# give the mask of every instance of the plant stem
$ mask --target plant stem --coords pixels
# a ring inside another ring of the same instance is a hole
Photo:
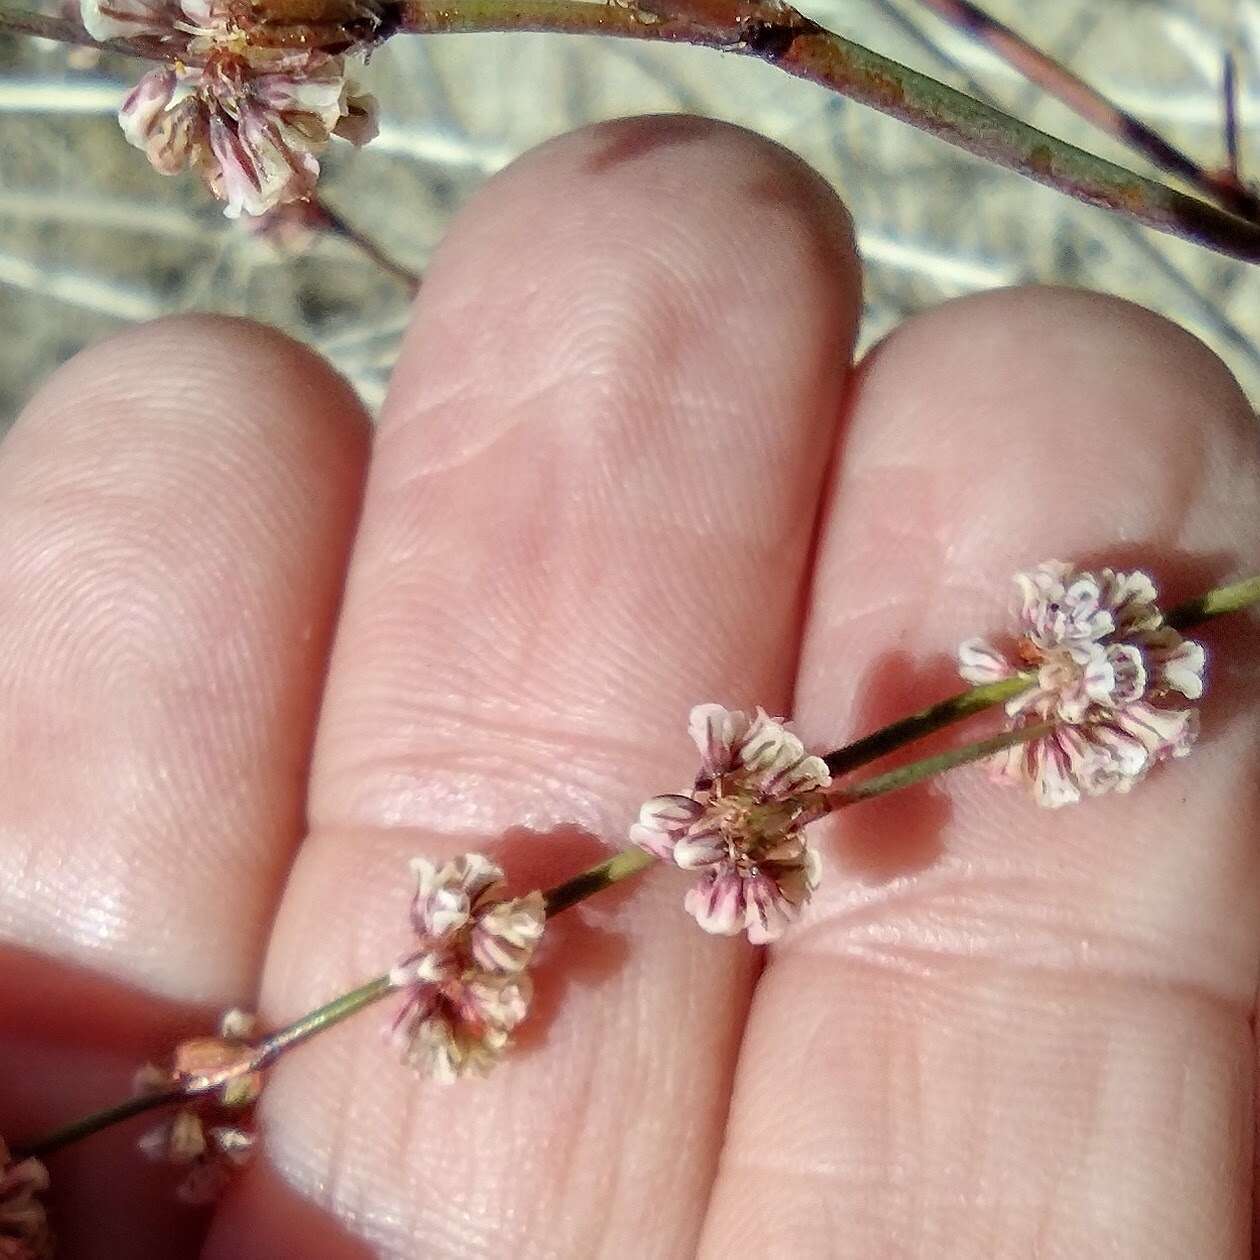
[[[1239,611],[1260,601],[1260,574],[1209,591],[1203,595],[1185,602],[1170,610],[1165,619],[1168,624],[1179,630],[1188,628],[1215,617]]]
[[[882,757],[900,747],[1017,695],[1031,685],[1035,678],[1033,674],[1020,674],[1009,679],[960,692],[878,730],[825,756],[824,760],[833,776],[837,776]]]
[[[250,1070],[260,1071],[270,1066],[282,1053],[345,1019],[386,996],[395,989],[388,973],[376,977],[353,990],[308,1013],[293,1023],[271,1034],[258,1043]]]
[[[835,775],[851,770],[928,733],[1010,698],[1032,682],[1031,675],[1021,675],[1002,682],[978,687],[949,698],[875,732],[825,757]],[[1056,723],[1044,722],[1001,733],[823,793],[827,812],[918,784],[929,778],[1037,738],[1054,729]],[[336,998],[258,1042],[247,1070],[264,1071],[284,1053],[388,995],[395,989],[388,972]],[[59,1128],[44,1137],[15,1147],[16,1158],[41,1157],[145,1111],[179,1103],[221,1087],[219,1082],[197,1089],[184,1088],[132,1098]],[[543,893],[548,918],[571,906],[647,869],[656,859],[643,850],[630,847]],[[1180,629],[1260,603],[1260,575],[1212,590],[1173,609],[1165,620]]]
[[[1209,171],[1145,123],[1117,106],[1099,91],[970,0],[918,0],[949,23],[983,44],[1019,73],[1100,130],[1120,140],[1163,169],[1179,177],[1230,212],[1255,223],[1260,215],[1260,200],[1232,175]],[[1226,118],[1230,117],[1227,91]]]
[[[186,1100],[190,1094],[182,1088],[159,1093],[139,1095],[79,1119],[51,1132],[45,1136],[28,1143],[15,1145],[13,1153],[15,1160],[31,1157],[42,1158],[62,1148],[137,1115]]]
[[[836,809],[910,786],[947,771],[982,759],[1004,749],[1036,739],[1054,729],[1057,723],[1045,722],[1008,731],[963,747],[950,750],[841,788],[825,793],[832,809]]]
[[[1088,203],[1118,211],[1152,228],[1195,240],[1209,248],[1249,261],[1260,261],[1260,226],[1074,147],[882,55],[828,31],[779,0],[688,0],[669,6],[591,3],[581,0],[459,0],[429,8],[423,0],[399,0],[398,30],[418,34],[500,30],[558,31],[688,43],[755,57],[890,115],[968,151]]]
[[[1260,226],[1072,146],[882,55],[828,31],[779,0],[678,0],[678,9],[664,11],[619,0],[456,0],[429,8],[422,0],[393,0],[386,7],[380,35],[508,31],[543,31],[686,43],[757,58],[894,117],[972,153],[1085,202],[1115,211],[1151,228],[1193,240],[1217,252],[1249,262],[1260,261]],[[37,14],[0,0],[0,29],[81,43],[90,42],[78,23]],[[273,30],[277,45],[323,46],[346,48],[346,26],[333,21],[323,26],[277,22]],[[168,59],[171,53],[143,40],[112,41],[104,47],[138,56]]]
[[[387,274],[404,285],[411,295],[417,293],[421,284],[421,277],[394,259],[372,239],[349,222],[322,197],[316,196],[311,201],[326,231],[347,241],[363,253],[365,257]]]
[[[548,919],[581,901],[647,868],[655,859],[644,850],[634,848],[620,851],[612,857],[545,892],[544,899]]]

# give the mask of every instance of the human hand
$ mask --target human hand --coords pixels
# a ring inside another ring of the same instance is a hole
[[[1260,552],[1260,475],[1252,410],[1217,358],[1159,317],[1098,295],[1033,289],[968,298],[913,319],[850,371],[861,284],[849,224],[830,190],[780,149],[707,121],[672,118],[615,123],[546,145],[496,178],[461,215],[426,278],[369,460],[367,418],[326,364],[271,331],[230,321],[180,318],[133,331],[79,356],[49,382],[0,449],[0,659],[4,659],[0,780],[0,1063],[6,1136],[42,1129],[125,1092],[133,1067],[226,1005],[254,1003],[273,1027],[389,965],[405,937],[406,858],[479,849],[502,855],[516,890],[542,885],[621,843],[639,802],[690,777],[685,711],[706,698],[792,713],[810,745],[829,748],[950,689],[943,654],[997,624],[1013,571],[1048,557],[1139,564],[1185,594]],[[446,1088],[416,1081],[380,1043],[380,1018],[357,1017],[279,1063],[260,1103],[263,1151],[210,1217],[167,1202],[168,1178],[133,1155],[135,1128],[102,1134],[50,1161],[66,1257],[411,1257],[1217,1257],[1246,1255],[1251,1226],[1254,998],[1260,930],[1255,789],[1257,675],[1242,652],[1215,654],[1203,747],[1132,794],[1048,814],[970,774],[818,823],[825,879],[804,921],[768,951],[704,936],[681,910],[678,873],[662,869],[555,922],[519,1047],[489,1080]]]

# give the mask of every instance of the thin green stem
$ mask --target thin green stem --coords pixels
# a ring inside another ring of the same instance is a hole
[[[841,774],[940,728],[1004,701],[1032,683],[1031,675],[1022,675],[955,695],[826,756],[833,773]],[[823,793],[828,812],[920,783],[927,779],[1045,735],[1055,728],[1055,722],[1044,722],[1001,733]],[[396,989],[388,972],[327,1003],[259,1042],[249,1063],[249,1071],[261,1071],[272,1065],[281,1054],[387,996]],[[43,1156],[141,1113],[187,1100],[222,1084],[218,1081],[213,1087],[185,1088],[132,1098],[73,1122],[39,1139],[14,1148],[18,1157]],[[643,850],[630,847],[543,893],[547,913],[550,917],[648,868],[656,859]],[[1260,575],[1213,590],[1172,610],[1166,620],[1180,629],[1260,603]]]
[[[878,730],[825,756],[824,760],[833,776],[838,776],[884,756],[902,746],[1013,697],[1031,685],[1034,680],[1033,674],[1020,674],[1011,678],[960,692]]]
[[[1170,610],[1166,617],[1167,623],[1179,630],[1186,629],[1215,617],[1239,611],[1260,602],[1260,575],[1246,578],[1234,583],[1211,590],[1203,595],[1185,602]]]
[[[1045,722],[1023,727],[929,757],[853,784],[836,789],[826,794],[832,810],[917,784],[931,777],[990,756],[997,752],[1035,739],[1052,731],[1057,723]]]
[[[251,1070],[262,1070],[273,1064],[282,1053],[345,1019],[388,995],[395,988],[387,972],[318,1008],[260,1041],[251,1064]]]
[[[43,1158],[71,1144],[140,1114],[184,1101],[189,1097],[188,1090],[174,1089],[158,1093],[139,1095],[83,1117],[30,1142],[16,1145],[13,1153],[16,1160],[31,1157]]]
[[[645,851],[637,848],[623,850],[606,860],[545,892],[544,899],[547,916],[552,917],[591,896],[646,869],[655,859]]]

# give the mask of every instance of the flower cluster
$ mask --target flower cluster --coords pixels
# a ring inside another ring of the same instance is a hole
[[[53,1255],[53,1243],[44,1206],[37,1196],[47,1191],[49,1183],[47,1171],[41,1162],[32,1158],[14,1161],[4,1140],[0,1137],[0,1260],[47,1260]]]
[[[1156,589],[1147,574],[1104,569],[1095,574],[1053,560],[1015,578],[1021,595],[1019,639],[1008,653],[981,639],[968,640],[959,649],[960,673],[975,685],[996,682],[1024,671],[1035,671],[1035,683],[1008,702],[1007,713],[1021,725],[1055,721],[1054,730],[999,754],[994,763],[996,777],[1029,785],[1038,803],[1053,808],[1113,790],[1126,793],[1159,760],[1187,755],[1197,731],[1197,713],[1183,702],[1202,696],[1205,650],[1168,625],[1156,603]]]
[[[149,1159],[175,1166],[184,1173],[175,1193],[184,1203],[205,1204],[216,1199],[232,1174],[252,1157],[256,1137],[247,1124],[248,1112],[262,1090],[262,1074],[252,1068],[253,1051],[248,1041],[256,1031],[256,1017],[236,1008],[223,1015],[217,1037],[198,1038],[183,1042],[176,1049],[169,1070],[146,1064],[136,1075],[136,1092],[146,1094],[182,1089],[194,1092],[189,1101],[140,1138],[140,1150]]]
[[[81,17],[87,32],[97,39],[150,37],[170,49],[170,63],[147,73],[125,98],[118,117],[125,136],[164,175],[194,168],[215,196],[224,201],[226,216],[259,215],[279,205],[311,197],[320,168],[316,155],[334,134],[361,146],[375,136],[375,101],[349,93],[343,57],[315,50],[266,47],[250,41],[249,7],[240,8],[231,0],[81,0]]]
[[[542,894],[536,891],[523,898],[505,899],[503,871],[478,853],[459,856],[440,868],[420,857],[410,863],[417,886],[411,906],[411,921],[419,946],[390,972],[390,983],[405,994],[391,1031],[407,1062],[434,1079],[449,1083],[466,1074],[486,1074],[509,1045],[512,1032],[525,1017],[532,995],[532,983],[526,971],[544,930],[545,910]]]
[[[824,760],[808,754],[799,738],[759,708],[752,715],[709,703],[692,709],[689,730],[701,754],[701,770],[690,793],[657,796],[644,803],[629,839],[648,851],[686,870],[702,872],[700,880],[689,891],[683,904],[706,932],[728,936],[745,931],[753,944],[776,940],[810,898],[820,878],[818,857],[803,833],[818,792],[831,784]]]

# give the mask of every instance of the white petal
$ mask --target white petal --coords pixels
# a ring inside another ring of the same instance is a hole
[[[1019,672],[995,646],[980,638],[972,638],[961,643],[958,650],[959,673],[963,679],[975,685],[983,685],[1004,680]]]
[[[689,834],[681,838],[674,846],[672,856],[674,863],[682,869],[697,870],[713,866],[726,860],[729,855],[729,846],[721,831],[715,828],[696,835]]]
[[[471,951],[477,964],[488,971],[507,973],[520,971],[528,964],[543,933],[545,922],[545,907],[542,892],[534,891],[524,897],[495,904],[477,919],[471,935]]]
[[[740,711],[732,711],[713,703],[694,706],[689,716],[689,732],[700,753],[703,776],[711,780],[734,768],[734,748],[751,724],[747,714]]]
[[[1056,809],[1079,801],[1081,793],[1076,777],[1076,770],[1083,760],[1069,730],[1062,728],[1034,740],[1029,747],[1029,767],[1033,776],[1032,784],[1034,800],[1043,807]]]
[[[744,928],[745,903],[742,878],[731,868],[704,877],[688,891],[684,899],[684,908],[693,915],[701,928],[711,934],[731,936],[740,933]]]
[[[177,5],[165,3],[161,0],[80,0],[80,16],[84,27],[93,39],[100,41],[141,36],[172,37],[180,36],[174,24],[184,16]]]

